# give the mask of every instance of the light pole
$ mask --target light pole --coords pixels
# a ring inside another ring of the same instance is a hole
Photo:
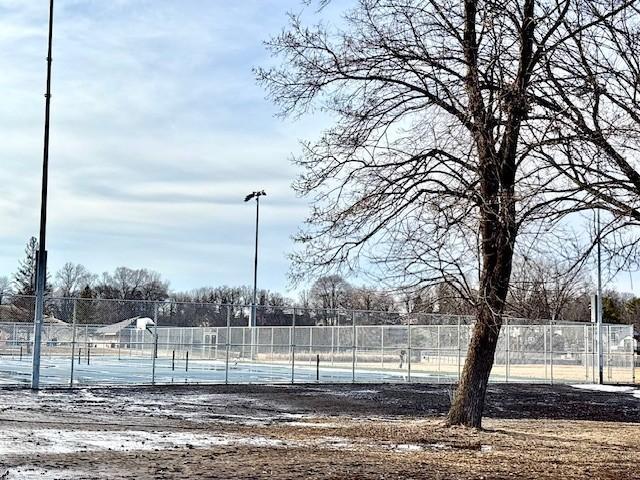
[[[600,217],[600,211],[599,207],[596,211],[597,235],[597,285],[596,308],[596,316],[597,352],[598,359],[597,363],[598,373],[598,384],[604,384],[604,356],[603,333],[603,310],[602,287],[601,247],[601,235],[602,233]]]
[[[34,344],[31,389],[39,389],[40,377],[40,360],[45,288],[46,282],[46,230],[47,208],[48,176],[49,150],[49,135],[51,88],[52,52],[54,0],[50,0],[49,7],[48,41],[47,70],[45,102],[45,116],[41,199],[41,207],[39,241],[36,264],[36,299],[34,325]]]
[[[260,196],[266,196],[265,190],[251,192],[245,197],[244,201],[247,202],[254,198],[255,198],[256,202],[255,236],[254,274],[253,283],[253,292],[251,313],[249,321],[249,326],[251,329],[251,352],[252,359],[254,358],[255,338],[255,331],[253,327],[255,327],[257,323],[257,279],[258,257],[259,212]]]

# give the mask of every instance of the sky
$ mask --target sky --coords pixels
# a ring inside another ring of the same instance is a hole
[[[323,127],[318,117],[295,122],[273,117],[276,111],[254,79],[251,68],[271,61],[262,43],[287,25],[287,11],[299,12],[305,8],[300,0],[55,0],[48,233],[49,271],[54,272],[66,262],[81,263],[96,274],[122,266],[158,270],[176,291],[208,285],[235,285],[252,283],[255,204],[244,204],[244,195],[262,188],[268,193],[261,201],[259,287],[285,292],[293,235],[308,212],[307,200],[297,198],[289,186],[298,172],[290,157],[299,152],[299,139],[316,138]],[[0,0],[0,159],[0,275],[12,276],[29,237],[38,235],[39,220],[48,0]]]
[[[276,110],[255,81],[251,68],[272,62],[262,43],[287,25],[287,12],[305,12],[306,19],[314,21],[315,4],[306,8],[300,0],[56,0],[54,38],[48,233],[49,271],[54,273],[66,262],[80,263],[97,274],[123,266],[159,271],[174,290],[188,290],[202,286],[252,284],[255,205],[242,202],[248,192],[264,189],[268,195],[261,202],[259,287],[286,293],[294,291],[288,281],[289,262],[287,256],[295,247],[291,239],[308,212],[308,201],[295,196],[290,186],[298,172],[290,157],[300,152],[299,140],[317,138],[330,119],[317,116],[294,121],[274,117]],[[39,220],[48,0],[0,0],[0,253],[0,277],[14,274],[29,236],[37,236]],[[629,292],[639,290],[640,274],[621,273],[607,285]],[[349,0],[335,0],[323,16],[342,10]]]

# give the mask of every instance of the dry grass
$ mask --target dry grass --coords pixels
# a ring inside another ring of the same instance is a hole
[[[5,478],[120,479],[225,479],[229,478],[334,479],[482,479],[639,479],[640,435],[640,400],[628,395],[574,391],[566,387],[514,386],[493,387],[490,409],[494,416],[485,420],[483,430],[444,427],[441,415],[445,393],[442,387],[416,386],[354,386],[238,387],[216,388],[55,391],[34,396],[18,390],[1,392],[0,445],[20,444],[10,455],[0,451],[0,461],[8,471]],[[583,418],[595,406],[610,405],[612,421],[594,421]],[[108,449],[70,442],[69,438],[98,438],[110,441]],[[124,438],[132,433],[149,439],[150,445],[125,444]],[[435,405],[433,412],[420,417],[415,410],[423,403]],[[42,446],[42,430],[49,432],[52,444]],[[525,418],[521,408],[525,405],[537,418]],[[210,438],[225,440],[217,444],[205,443]],[[173,441],[188,435],[189,441]]]

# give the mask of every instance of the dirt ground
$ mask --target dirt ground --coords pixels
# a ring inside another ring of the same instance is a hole
[[[592,391],[566,386],[495,384],[489,389],[484,430],[444,427],[441,422],[450,402],[451,387],[443,385],[361,385],[225,386],[50,390],[37,393],[15,389],[0,390],[0,479],[223,479],[230,478],[337,479],[507,479],[640,479],[640,391],[631,387],[610,392]]]

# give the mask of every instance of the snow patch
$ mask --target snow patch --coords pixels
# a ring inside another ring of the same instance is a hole
[[[394,451],[399,452],[413,452],[422,451],[424,450],[424,446],[416,444],[398,444],[393,449]]]
[[[379,390],[367,389],[361,389],[359,390],[333,391],[327,391],[326,393],[336,396],[345,397],[352,397],[356,398],[373,396],[379,394],[380,392]]]
[[[613,393],[629,393],[634,391],[636,389],[634,387],[626,386],[611,385],[589,384],[574,384],[576,385],[569,385],[574,388],[587,390],[604,392]]]
[[[45,470],[34,466],[20,466],[22,467],[10,468],[6,471],[0,469],[0,478],[8,480],[70,480],[80,478],[90,478],[93,476],[91,473],[82,471],[65,469],[64,470],[58,469]]]
[[[313,422],[295,421],[285,423],[288,426],[302,427],[315,428],[339,428],[343,425],[337,423],[329,422]]]
[[[0,451],[2,455],[64,454],[77,452],[98,451],[134,451],[177,448],[198,448],[216,446],[242,445],[249,446],[279,447],[286,445],[283,441],[260,436],[212,435],[197,433],[161,431],[137,431],[133,430],[113,431],[64,430],[52,429],[26,430],[8,429],[0,432]]]

